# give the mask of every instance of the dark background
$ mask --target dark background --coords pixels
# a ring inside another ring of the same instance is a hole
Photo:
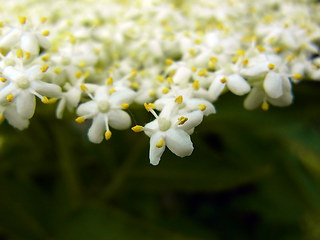
[[[148,156],[149,138],[142,133],[138,134],[131,131],[113,131],[112,139],[99,145],[88,142],[86,134],[90,121],[80,125],[75,124],[71,114],[64,120],[54,119],[54,107],[38,103],[37,112],[28,129],[21,132],[4,123],[0,127],[0,240],[19,239],[27,240],[48,239],[76,240],[125,239],[177,239],[181,240],[216,239],[320,239],[320,84],[310,81],[294,86],[295,97],[293,105],[286,108],[270,107],[269,111],[245,111],[242,106],[243,98],[227,94],[222,96],[216,104],[217,114],[207,117],[192,136],[195,149],[191,157],[180,159],[167,149],[158,167],[150,166]],[[133,106],[134,123],[143,125],[153,117],[141,108]]]

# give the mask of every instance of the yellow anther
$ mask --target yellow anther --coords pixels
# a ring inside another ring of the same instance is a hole
[[[180,96],[178,96],[175,100],[176,103],[181,104],[183,102],[183,98],[180,94]]]
[[[89,89],[83,84],[81,84],[80,87],[83,92],[87,91]]]
[[[94,49],[94,53],[97,54],[101,53],[100,52],[100,50],[98,49]]]
[[[4,22],[0,21],[0,27],[3,27],[3,23]]]
[[[186,33],[185,31],[184,36],[189,37],[190,37],[190,35],[187,31]]]
[[[78,65],[80,67],[85,67],[86,66],[86,62],[85,61],[81,61]]]
[[[149,96],[152,97],[156,96],[156,92],[152,90],[152,91],[149,92]]]
[[[80,78],[82,75],[82,74],[79,70],[75,75],[76,78]]]
[[[69,40],[71,44],[75,44],[76,43],[76,39],[71,33]]]
[[[25,24],[26,22],[26,17],[20,16],[18,16],[18,21],[19,19],[20,24]]]
[[[279,53],[281,50],[281,48],[279,47],[275,47],[274,50],[275,53]]]
[[[85,120],[86,119],[82,116],[78,117],[75,119],[76,122],[80,124],[84,122]]]
[[[30,52],[25,52],[25,58],[28,59],[30,58]]]
[[[139,133],[137,132],[142,132],[143,130],[143,126],[137,125],[131,128],[134,132]]]
[[[124,108],[124,110],[128,108],[129,108],[129,104],[127,103],[122,103],[121,105],[123,110]]]
[[[7,101],[10,102],[12,101],[14,97],[13,98],[13,94],[9,94],[6,98]]]
[[[248,59],[244,59],[242,62],[243,66],[247,66],[248,64]]]
[[[227,81],[227,79],[225,77],[221,79],[220,82],[222,83],[226,83]]]
[[[137,75],[138,71],[137,69],[132,69],[130,73],[131,77],[135,77]]]
[[[205,76],[207,73],[207,69],[204,69],[198,72],[198,76]]]
[[[165,62],[166,65],[171,65],[173,62],[173,60],[171,59],[166,59]]]
[[[285,23],[284,26],[286,28],[290,27],[289,26],[289,23]]]
[[[205,111],[206,109],[206,105],[204,104],[198,104],[198,106],[201,111]]]
[[[217,63],[218,62],[218,58],[211,56],[210,59],[210,61],[214,62],[212,63]]]
[[[187,118],[182,116],[178,118],[178,122],[179,120],[178,125],[182,125],[189,119]]]
[[[49,99],[49,100],[48,104],[53,104],[57,102],[57,98],[53,98]]]
[[[199,81],[197,80],[193,82],[192,86],[195,90],[199,90],[200,86],[199,85]]]
[[[115,92],[117,91],[115,89],[111,89],[109,92],[109,95],[111,95]]]
[[[244,57],[245,55],[245,50],[240,49],[236,51],[236,55]]]
[[[260,52],[264,52],[266,49],[263,47],[259,45],[258,44],[257,48]]]
[[[233,57],[232,60],[233,63],[236,63],[238,61],[239,57]]]
[[[152,103],[144,103],[145,110],[146,109],[149,113],[150,109],[156,109],[156,106]]]
[[[2,82],[6,82],[8,80],[6,78],[2,77],[0,77],[0,81]]]
[[[40,20],[41,23],[45,23],[47,20],[47,18],[46,17],[42,17]]]
[[[169,77],[173,77],[175,75],[176,71],[172,71],[169,73]]]
[[[111,85],[113,84],[113,78],[111,77],[109,77],[106,82],[106,84],[110,86]]]
[[[108,140],[111,138],[112,134],[110,130],[108,131],[106,131],[105,134],[105,139]]]
[[[49,67],[48,65],[45,65],[40,68],[41,72],[44,72],[42,73],[46,72]]]
[[[44,104],[49,104],[49,99],[45,96],[43,96],[41,100]]]
[[[165,94],[167,94],[169,92],[169,88],[164,88],[163,90],[162,88],[162,93]]]
[[[43,37],[44,36],[48,36],[50,33],[50,31],[48,30],[46,30],[42,32]]]
[[[85,71],[84,74],[84,78],[88,78],[90,76],[90,72],[89,71]]]
[[[164,82],[164,77],[160,75],[159,76],[158,74],[157,79],[159,82]]]
[[[198,71],[197,70],[197,68],[195,67],[191,67],[191,71],[194,72]]]
[[[268,40],[270,44],[274,43],[275,42],[275,38],[274,37],[270,37]]]
[[[159,148],[163,147],[164,141],[163,143],[163,139],[161,139],[156,145],[157,148]]]
[[[130,87],[136,90],[139,89],[139,83],[135,82],[132,82],[130,85]]]
[[[271,63],[268,65],[268,67],[271,71],[272,70],[275,68],[275,65]]]
[[[265,101],[264,101],[261,106],[261,107],[263,111],[267,111],[269,108],[269,104]]]
[[[296,56],[292,54],[293,55],[289,55],[286,57],[286,61],[290,62],[291,61],[296,57]]]
[[[302,77],[303,76],[299,73],[295,73],[293,76],[294,79],[300,80]]]
[[[173,78],[172,77],[168,77],[167,80],[168,84],[173,84]]]
[[[23,56],[23,52],[22,49],[18,49],[17,52],[16,56],[18,57],[16,58],[23,58],[24,54]]]
[[[4,118],[3,114],[0,114],[0,123]]]
[[[195,56],[195,50],[194,49],[190,49],[189,52],[189,53],[191,56]]]
[[[54,69],[54,71],[56,74],[60,74],[62,71],[62,69],[58,67]]]
[[[197,39],[193,42],[196,44],[201,44],[202,41],[198,39]]]

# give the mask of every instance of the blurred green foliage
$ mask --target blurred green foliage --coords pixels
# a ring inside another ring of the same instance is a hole
[[[70,115],[67,120],[56,120],[53,115],[54,107],[41,105],[27,130],[20,132],[3,123],[0,128],[0,240],[23,239],[99,240],[110,239],[173,239],[177,240],[216,239],[320,239],[320,108],[319,83],[305,82],[295,87],[295,103],[287,108],[272,108],[267,112],[260,110],[250,112],[243,109],[241,98],[228,94],[222,96],[216,104],[218,114],[206,118],[192,136],[195,148],[193,156],[181,159],[166,150],[158,167],[149,165],[148,154],[149,140],[146,136],[129,131],[119,132],[115,131],[111,140],[98,145],[91,144],[87,139],[86,132],[90,122],[77,126]],[[152,118],[141,108],[134,111],[134,121],[142,125]]]

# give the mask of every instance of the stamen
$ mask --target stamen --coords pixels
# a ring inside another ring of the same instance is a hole
[[[43,37],[44,36],[48,36],[50,33],[50,31],[48,30],[46,30],[42,32]]]
[[[167,94],[169,92],[169,88],[164,88],[162,91],[163,94]]]
[[[189,119],[187,118],[182,116],[178,118],[178,122],[179,120],[178,125],[182,125]]]
[[[269,108],[269,104],[265,101],[264,101],[261,106],[261,107],[263,111],[267,111]]]
[[[268,65],[268,67],[271,71],[272,70],[275,68],[275,65],[271,63]]]
[[[173,62],[173,60],[171,59],[166,59],[165,61],[166,65],[171,65]]]
[[[173,78],[172,77],[168,77],[167,80],[168,84],[173,84]]]
[[[112,134],[110,130],[109,130],[105,132],[105,139],[108,140],[111,138]]]
[[[46,72],[49,67],[48,65],[44,65],[44,66],[40,68],[41,72],[44,72],[42,73]]]
[[[17,52],[16,56],[18,57],[16,58],[23,58],[23,53],[22,49],[18,49]]]
[[[163,143],[163,139],[161,139],[156,145],[157,148],[159,148],[163,147],[164,141]]]
[[[30,58],[30,52],[25,52],[25,58],[28,59]]]
[[[131,128],[134,132],[139,133],[137,132],[142,132],[143,130],[143,126],[137,125]]]
[[[198,76],[205,76],[207,72],[207,69],[204,69],[198,72]]]
[[[19,19],[20,24],[25,24],[26,22],[26,17],[20,16],[18,16],[18,21]]]
[[[115,92],[117,91],[115,89],[111,89],[109,92],[109,95],[111,95]]]
[[[43,96],[41,100],[44,104],[49,104],[50,103],[49,99],[45,96]]]
[[[227,79],[225,77],[221,79],[220,82],[222,83],[226,83],[227,81]]]
[[[200,86],[199,85],[199,81],[197,80],[193,82],[192,86],[195,90],[199,90]]]
[[[2,77],[0,77],[0,81],[2,82],[6,82],[8,80],[6,78]]]
[[[82,74],[79,70],[75,75],[76,78],[80,78],[82,75]]]
[[[111,77],[109,77],[106,82],[108,84],[106,85],[110,85],[109,86],[113,84],[113,78]]]
[[[6,98],[7,101],[10,102],[12,101],[14,97],[13,94],[9,94]]]
[[[206,105],[204,104],[198,104],[198,106],[201,111],[205,111],[206,109]]]
[[[78,117],[75,119],[76,122],[80,124],[84,122],[85,120],[86,119],[82,116]]]
[[[183,100],[183,98],[180,94],[180,96],[178,96],[175,100],[176,103],[181,104],[182,104]]]
[[[123,110],[127,109],[129,106],[129,104],[127,103],[122,103],[121,105]]]
[[[295,73],[293,76],[294,79],[300,80],[302,77],[303,76],[299,73]]]
[[[80,87],[83,92],[87,91],[89,89],[83,84],[81,84]]]
[[[47,18],[46,17],[42,17],[40,20],[41,23],[45,23],[47,20]]]

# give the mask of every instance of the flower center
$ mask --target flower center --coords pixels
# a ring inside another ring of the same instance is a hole
[[[102,100],[98,102],[98,110],[103,113],[108,112],[110,108],[110,104],[109,103],[107,100]]]
[[[24,77],[19,78],[16,83],[19,88],[24,89],[28,88],[30,86],[30,82],[27,77],[23,76]]]
[[[165,118],[158,118],[158,122],[159,128],[161,131],[167,131],[171,126],[171,121]]]

